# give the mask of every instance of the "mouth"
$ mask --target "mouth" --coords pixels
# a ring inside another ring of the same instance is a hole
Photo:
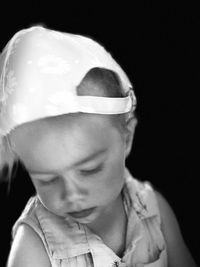
[[[83,218],[87,217],[94,211],[95,207],[94,207],[92,208],[91,208],[79,211],[80,212],[71,212],[67,214],[74,218]]]

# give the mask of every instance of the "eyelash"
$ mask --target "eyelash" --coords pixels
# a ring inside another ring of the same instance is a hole
[[[40,185],[47,185],[51,184],[57,180],[59,178],[57,177],[53,178],[52,179],[47,181],[41,180],[39,180]]]
[[[102,164],[97,167],[93,169],[87,170],[82,170],[80,171],[83,176],[86,176],[98,173],[99,172],[102,170],[103,170],[103,164]]]
[[[89,176],[97,173],[103,170],[103,165],[105,164],[101,164],[101,165],[93,169],[87,170],[82,170],[80,171],[81,175],[85,176]],[[52,179],[47,181],[41,180],[39,180],[40,184],[43,185],[49,185],[55,182],[58,178],[59,177],[54,177],[56,178],[52,178]]]

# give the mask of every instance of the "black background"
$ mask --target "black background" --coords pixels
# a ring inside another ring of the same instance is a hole
[[[2,7],[0,21],[1,28],[0,33],[0,47],[1,51],[16,31],[40,23],[57,30],[87,35],[92,37],[104,45],[125,70],[134,85],[138,103],[137,110],[138,124],[131,154],[127,161],[127,165],[135,177],[142,180],[149,180],[166,198],[175,212],[185,241],[197,263],[199,263],[198,249],[199,245],[199,192],[198,181],[199,177],[198,164],[199,153],[197,149],[199,114],[199,49],[200,22],[197,5],[193,2],[179,3],[175,1],[171,2],[133,1],[130,5],[124,1],[111,4],[95,1],[91,3],[77,3],[61,6],[59,2],[41,6],[40,1],[29,1],[26,5],[18,6]],[[11,185],[10,194],[7,194],[7,183],[0,183],[0,219],[1,223],[0,232],[1,247],[0,254],[0,266],[4,266],[9,251],[11,227],[21,212],[28,198],[33,192],[33,188],[24,170],[20,166]]]

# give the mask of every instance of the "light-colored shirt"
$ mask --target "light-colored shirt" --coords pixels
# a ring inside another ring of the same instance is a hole
[[[39,235],[45,247],[51,263],[53,267],[113,267],[117,266],[130,267],[140,266],[155,267],[167,267],[167,249],[163,234],[161,230],[161,218],[155,193],[152,186],[149,182],[142,182],[132,177],[132,176],[126,168],[125,183],[122,191],[123,201],[128,220],[127,226],[125,250],[121,259],[115,252],[105,244],[101,238],[90,230],[87,226],[76,222],[69,218],[64,218],[57,216],[46,209],[35,195],[28,202],[20,217],[16,222],[13,228],[13,239],[20,224],[27,224]]]

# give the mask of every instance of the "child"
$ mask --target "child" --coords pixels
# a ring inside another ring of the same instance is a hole
[[[8,164],[11,168],[16,161],[21,161],[28,172],[37,194],[29,200],[22,214],[13,227],[13,240],[7,267],[86,266],[130,266],[173,267],[196,266],[183,240],[174,214],[165,199],[147,182],[143,183],[133,177],[124,163],[130,152],[137,120],[134,114],[136,99],[129,79],[121,68],[104,48],[90,38],[51,30],[41,26],[35,26],[16,33],[2,52],[0,62],[0,102],[1,165]]]

